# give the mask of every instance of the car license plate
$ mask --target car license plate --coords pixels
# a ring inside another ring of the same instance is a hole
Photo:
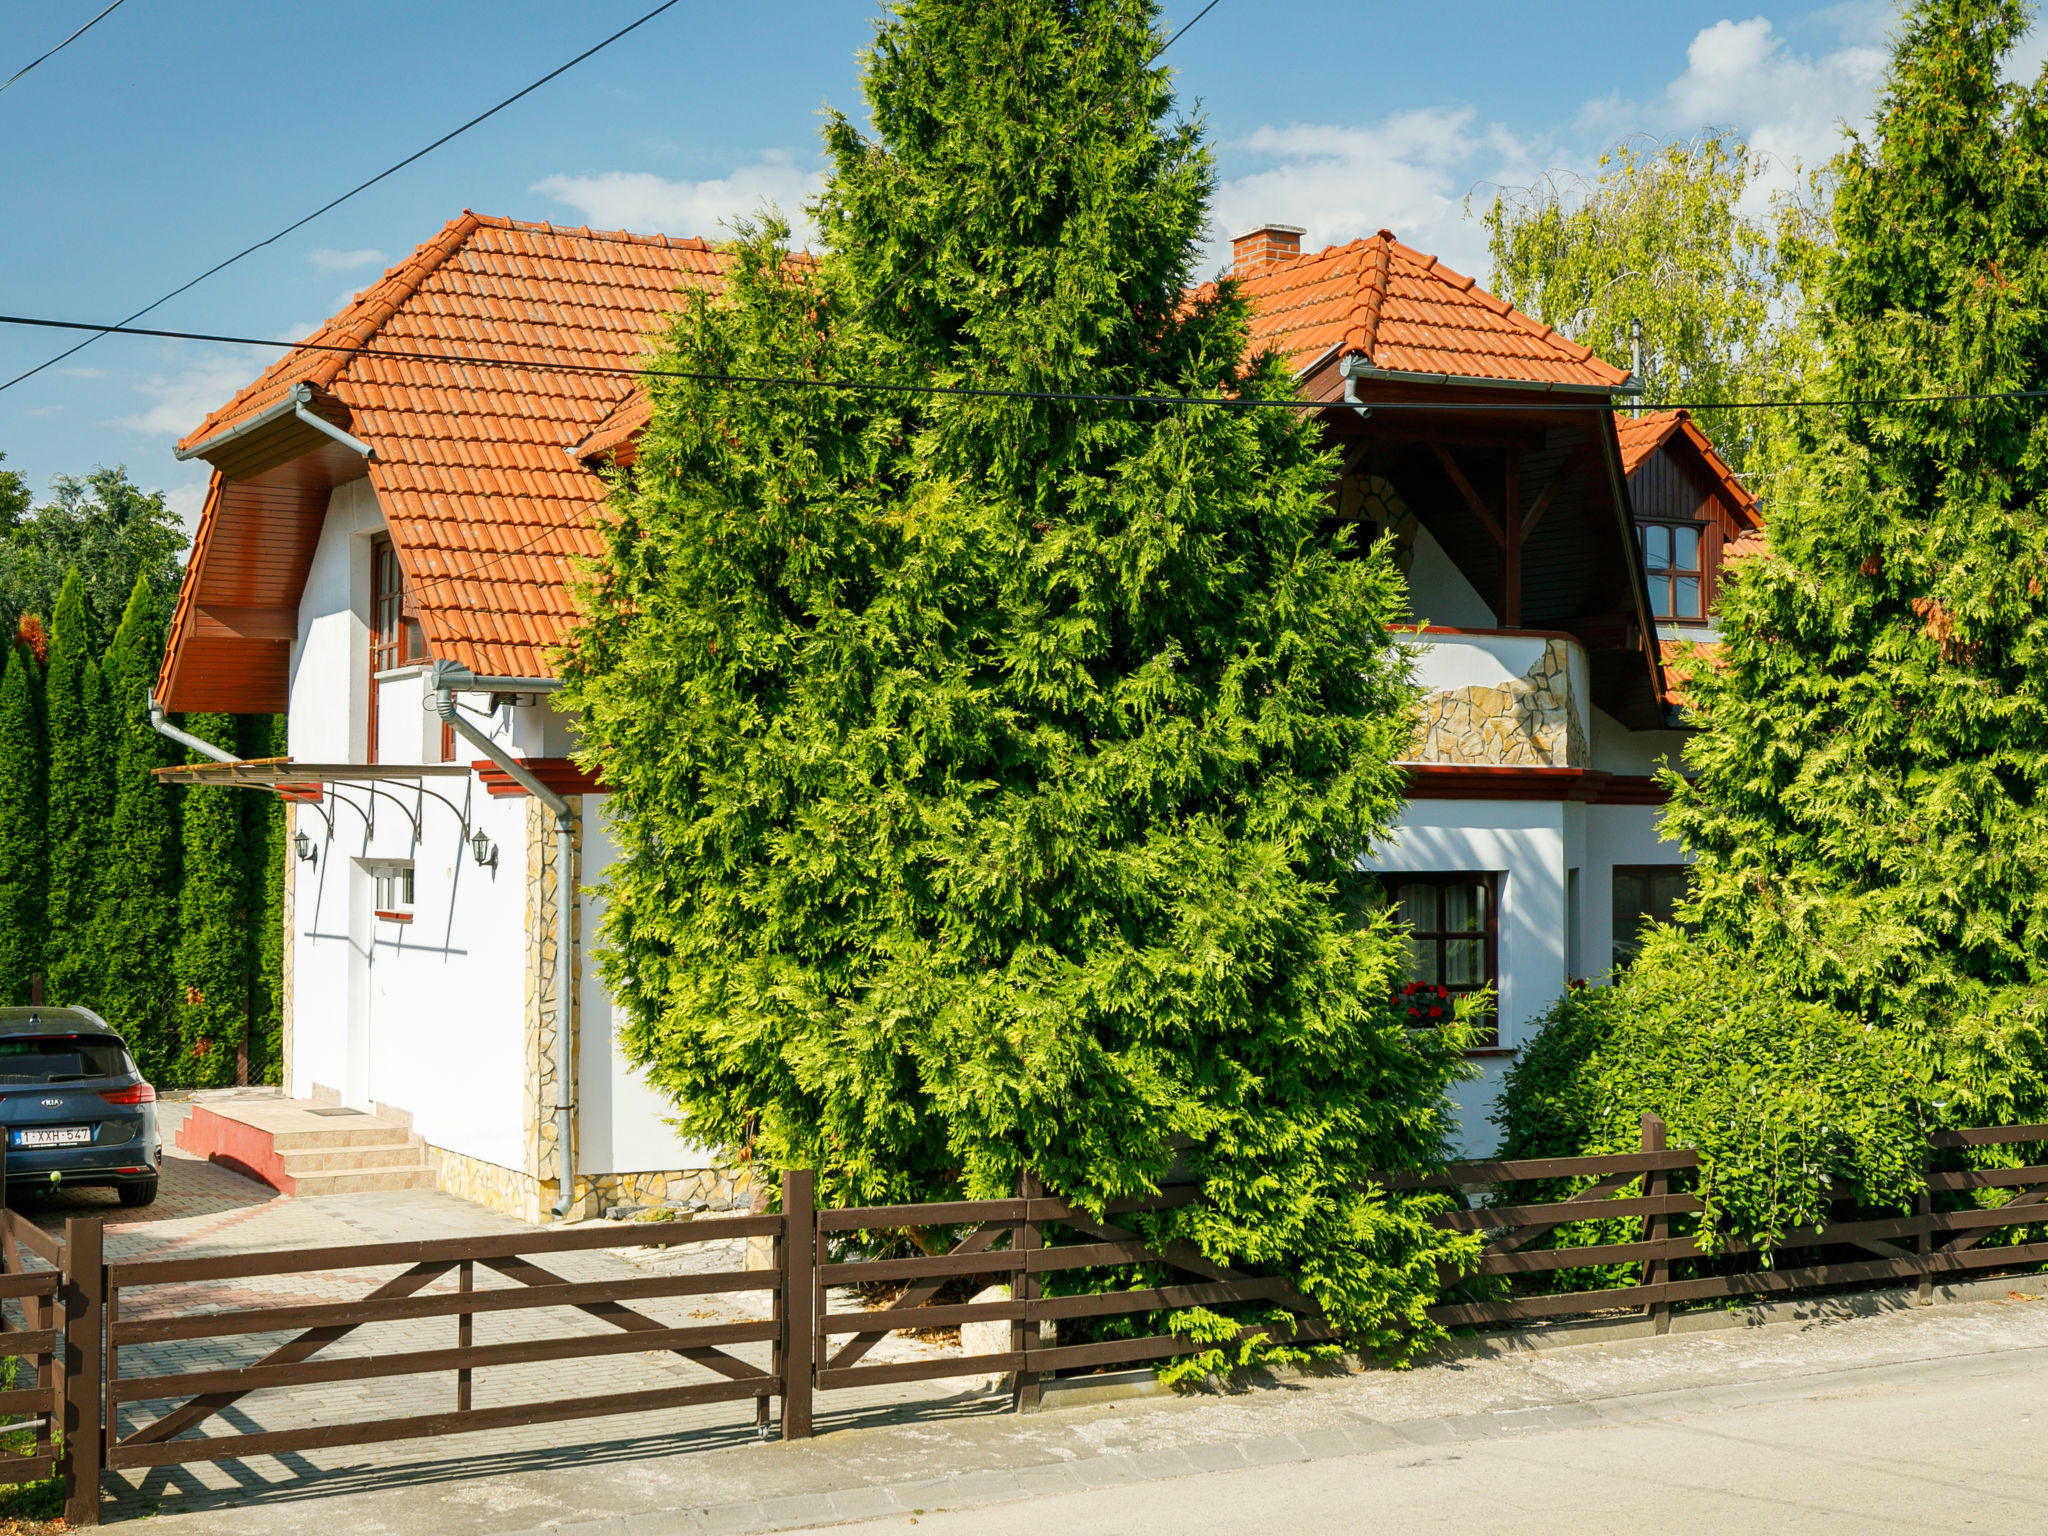
[[[14,1129],[11,1140],[15,1147],[45,1147],[89,1144],[93,1136],[90,1127]]]

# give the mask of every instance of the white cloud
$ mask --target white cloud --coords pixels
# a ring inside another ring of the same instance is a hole
[[[802,208],[822,188],[823,173],[801,169],[788,150],[766,150],[753,163],[735,169],[729,176],[699,181],[669,180],[648,172],[612,171],[580,176],[552,175],[528,189],[574,208],[593,226],[672,235],[717,237],[732,219],[755,215],[772,202],[792,226],[794,239],[801,245],[816,244],[817,232]]]
[[[30,410],[27,414],[32,418],[40,418],[52,416],[61,412],[65,407],[61,405],[47,405]]]
[[[1228,265],[1228,234],[1269,221],[1306,225],[1305,248],[1352,239],[1386,226],[1409,245],[1440,256],[1449,266],[1484,280],[1490,266],[1479,213],[1495,186],[1527,186],[1548,167],[1569,174],[1591,172],[1602,152],[1626,135],[1689,136],[1706,127],[1733,128],[1768,159],[1760,196],[1791,184],[1794,163],[1815,169],[1841,146],[1841,123],[1867,123],[1881,85],[1897,8],[1887,0],[1850,0],[1810,19],[1825,29],[1824,46],[1804,54],[1793,47],[1766,16],[1719,21],[1696,32],[1680,69],[1646,98],[1590,97],[1562,122],[1518,134],[1482,121],[1473,107],[1459,101],[1352,124],[1266,126],[1223,149],[1226,166],[1240,171],[1219,184],[1210,254],[1216,267]],[[2048,52],[2048,29],[2037,28],[2019,52]]]
[[[1215,267],[1228,265],[1228,236],[1268,221],[1305,225],[1304,248],[1348,241],[1387,227],[1406,243],[1442,257],[1453,268],[1478,275],[1485,267],[1484,233],[1463,217],[1462,200],[1477,179],[1528,174],[1528,152],[1499,126],[1480,126],[1473,108],[1456,106],[1404,112],[1363,126],[1312,125],[1266,126],[1229,148],[1232,157],[1268,161],[1267,167],[1223,182],[1218,190],[1211,254]]]
[[[56,370],[65,376],[84,379],[99,379],[105,377],[104,371],[96,367],[81,365],[74,365]]]
[[[306,258],[315,270],[324,274],[347,271],[386,262],[385,254],[378,250],[367,248],[346,251],[323,247],[306,252]]]
[[[202,476],[182,484],[169,487],[165,493],[166,504],[177,514],[188,540],[195,536],[203,506],[209,478]]]
[[[132,388],[154,402],[147,410],[134,415],[115,418],[111,424],[128,430],[158,436],[179,437],[193,429],[209,412],[219,407],[259,372],[263,364],[244,355],[211,354],[195,361],[177,373],[153,375],[136,381]]]

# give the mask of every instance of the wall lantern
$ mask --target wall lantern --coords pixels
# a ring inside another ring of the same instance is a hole
[[[470,845],[475,861],[480,866],[496,866],[497,850],[482,828],[478,828],[471,834]]]
[[[316,851],[314,842],[306,832],[301,831],[295,834],[294,843],[298,859],[303,862],[310,862],[315,859]]]

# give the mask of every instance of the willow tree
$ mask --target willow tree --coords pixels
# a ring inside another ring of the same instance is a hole
[[[2001,66],[2031,18],[2019,0],[1924,0],[1904,16],[1873,136],[1855,142],[1839,164],[1834,247],[1818,288],[1826,368],[1813,393],[1854,404],[1802,415],[1801,472],[1771,509],[1771,559],[1745,562],[1723,585],[1719,665],[1697,667],[1691,685],[1702,730],[1686,753],[1697,781],[1676,782],[1669,824],[1695,853],[1700,916],[1716,930],[1779,955],[1803,989],[1910,1033],[1951,1115],[2040,1117],[2041,995],[2048,982],[2048,447],[2048,401],[2028,395],[2048,382],[2048,83],[2006,80]]]
[[[650,377],[654,413],[631,478],[620,486],[567,670],[590,761],[604,765],[620,856],[609,879],[603,967],[624,1009],[627,1050],[676,1101],[684,1131],[767,1168],[816,1167],[828,1198],[884,1200],[1010,1193],[1021,1169],[1087,1202],[1154,1188],[1179,1156],[1213,1202],[1172,1222],[1211,1253],[1285,1267],[1364,1337],[1419,1315],[1442,1244],[1407,1206],[1361,1189],[1366,1172],[1441,1156],[1446,1085],[1461,1071],[1459,1031],[1412,1035],[1387,1001],[1403,964],[1399,934],[1373,918],[1356,862],[1398,811],[1413,690],[1388,628],[1401,615],[1402,585],[1390,561],[1318,537],[1331,461],[1306,413],[1048,399],[1063,393],[1285,397],[1286,369],[1247,350],[1247,305],[1232,285],[1193,287],[1215,172],[1197,126],[1175,119],[1150,0],[910,0],[886,16],[864,64],[874,138],[831,116],[819,260],[792,263],[771,217],[730,248],[723,295],[684,297],[658,366],[698,374],[859,380],[902,388],[786,388]]]

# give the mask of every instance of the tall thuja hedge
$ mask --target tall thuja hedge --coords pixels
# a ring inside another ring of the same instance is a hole
[[[182,794],[182,861],[175,961],[177,989],[175,1075],[180,1082],[200,1087],[231,1083],[235,1080],[238,1050],[250,1015],[254,935],[249,930],[248,857],[243,820],[251,793],[238,789],[193,787]],[[229,751],[237,746],[237,721],[225,713],[187,715],[184,729]],[[197,753],[189,753],[187,761],[204,761]]]
[[[47,819],[48,897],[45,955],[49,1001],[93,1005],[102,976],[96,932],[99,880],[105,857],[110,804],[106,700],[83,582],[75,570],[65,578],[53,614],[45,680],[49,762]]]
[[[651,378],[654,418],[613,514],[567,671],[591,762],[603,764],[621,856],[609,878],[603,966],[626,1012],[626,1049],[675,1100],[686,1132],[762,1166],[818,1168],[827,1198],[860,1201],[1010,1193],[1022,1168],[1089,1203],[1153,1188],[1180,1153],[1213,1202],[1162,1221],[1212,1254],[1291,1271],[1350,1330],[1383,1344],[1419,1319],[1449,1245],[1407,1203],[1362,1188],[1370,1170],[1428,1164],[1444,1150],[1446,1086],[1462,1071],[1458,1030],[1411,1034],[1389,1006],[1403,945],[1384,919],[1361,920],[1368,888],[1354,863],[1397,812],[1413,690],[1390,633],[1403,597],[1391,562],[1330,546],[1317,533],[1332,462],[1303,413],[717,386]],[[909,0],[880,23],[864,78],[876,139],[832,117],[818,264],[789,263],[772,219],[735,244],[723,296],[684,295],[659,360],[677,370],[1046,391],[1284,395],[1285,367],[1247,354],[1247,305],[1230,283],[1190,296],[1214,180],[1199,130],[1174,118],[1154,6],[1141,0]]]
[[[173,745],[151,727],[145,702],[161,656],[162,620],[146,581],[139,578],[104,663],[114,790],[96,928],[103,959],[103,978],[94,1006],[125,1035],[146,1075],[153,1081],[180,1082],[185,1053],[180,1041],[175,962],[180,940],[180,837],[178,791],[155,780],[150,770],[182,760]]]
[[[1701,732],[1687,749],[1696,782],[1674,780],[1669,824],[1695,853],[1699,911],[1712,930],[1771,951],[1803,990],[1907,1031],[1940,1081],[1933,1098],[1962,1118],[2042,1118],[2041,991],[2048,974],[2048,399],[1900,400],[1897,396],[1993,395],[2048,386],[2048,85],[2002,79],[2000,65],[2031,19],[2019,0],[1926,0],[1904,16],[1873,137],[1855,142],[1839,163],[1835,244],[1818,291],[1826,372],[1811,394],[1872,403],[1803,415],[1803,471],[1771,509],[1771,559],[1746,562],[1723,585],[1719,664],[1696,668],[1691,685]]]
[[[282,971],[286,938],[282,924],[284,887],[291,861],[286,849],[285,803],[275,794],[240,792],[242,901],[250,939],[249,1076],[251,1082],[277,1082],[282,1064]],[[244,715],[236,717],[238,754],[246,760],[288,755],[284,715]]]
[[[48,764],[42,708],[43,676],[29,645],[18,643],[6,658],[4,676],[0,676],[0,1004],[21,1005],[31,1001],[32,975],[44,969],[44,944],[47,925],[48,859],[46,835]]]

